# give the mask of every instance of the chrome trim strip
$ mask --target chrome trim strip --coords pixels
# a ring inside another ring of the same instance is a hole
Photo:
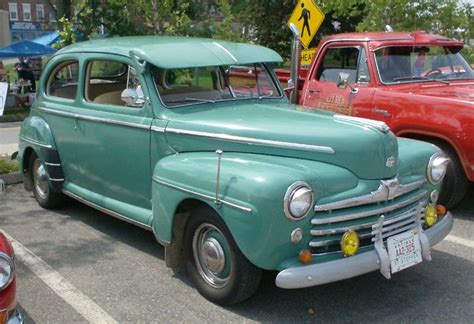
[[[309,242],[309,246],[312,247],[322,247],[330,245],[339,244],[340,244],[341,239],[340,238],[336,238],[334,239],[327,240],[321,241],[315,241],[317,242],[311,241]],[[371,236],[373,235],[370,233],[365,233],[367,234],[362,234],[358,237],[364,239]]]
[[[60,179],[49,178],[50,181],[57,182],[61,182],[65,180],[64,178]]]
[[[150,126],[138,124],[115,120],[105,118],[95,117],[61,111],[45,108],[39,107],[41,108],[35,108],[41,111],[52,114],[71,118],[89,121],[100,123],[110,124],[119,126],[123,126],[131,128],[136,128],[141,129],[150,130]]]
[[[382,180],[379,188],[375,191],[369,194],[351,198],[331,203],[320,205],[316,205],[314,208],[315,211],[326,211],[345,208],[357,206],[379,202],[393,199],[422,187],[426,183],[426,179],[419,180],[405,185],[399,184],[398,179],[395,178],[390,180]]]
[[[152,126],[151,127],[151,131],[163,133],[165,133],[165,129],[166,130],[164,127]]]
[[[209,200],[215,201],[215,197],[197,192],[172,184],[156,178],[152,176],[152,180],[157,183],[176,189],[181,191],[195,195]],[[242,206],[235,204],[229,202],[221,199],[219,203],[247,212],[252,212],[252,209],[247,207]]]
[[[282,148],[295,149],[299,149],[303,150],[323,153],[334,154],[335,150],[331,147],[287,142],[259,139],[247,137],[237,136],[225,134],[221,134],[186,130],[171,128],[166,128],[166,133],[172,133],[180,135],[185,135],[201,137],[210,138],[233,142],[242,142],[251,145],[267,145]]]
[[[427,195],[428,191],[424,190],[418,194],[408,199],[392,205],[390,206],[377,209],[369,211],[365,211],[351,214],[347,215],[336,216],[327,218],[314,218],[310,221],[312,225],[318,225],[338,222],[356,219],[385,213],[390,212],[399,208],[401,208],[411,204],[419,200]]]
[[[52,148],[52,146],[50,145],[41,143],[34,140],[28,139],[24,137],[20,136],[19,135],[19,139],[32,144],[47,148]]]
[[[238,61],[232,53],[223,46],[220,44],[216,42],[213,42],[213,44],[221,49],[227,53],[225,54],[228,54],[236,64]]]
[[[389,126],[384,122],[358,117],[349,116],[345,115],[336,114],[335,113],[334,118],[346,121],[356,122],[361,124],[365,126],[368,126],[373,127],[380,131],[384,133],[388,133],[390,130]]]
[[[149,225],[138,222],[121,214],[103,207],[98,205],[83,198],[71,192],[64,189],[61,191],[66,195],[72,198],[77,200],[82,203],[88,206],[98,210],[104,213],[121,220],[132,224],[147,230],[152,231],[152,227]]]
[[[336,234],[341,234],[349,230],[353,230],[355,231],[366,228],[370,228],[374,231],[378,229],[378,225],[377,221],[372,221],[372,222],[350,226],[346,226],[337,228],[318,230],[311,230],[310,233],[314,236]],[[417,207],[415,207],[383,222],[383,226],[389,226],[387,227],[383,227],[384,231],[390,230],[409,223],[416,221],[411,218],[416,217]]]
[[[316,236],[324,235],[339,234],[345,233],[346,231],[351,230],[355,231],[360,230],[366,228],[371,228],[374,224],[374,222],[369,222],[371,223],[366,223],[358,225],[341,227],[337,228],[318,230],[313,230],[313,228],[310,232],[311,235]]]
[[[55,163],[45,162],[45,165],[57,167],[62,165],[59,163]]]

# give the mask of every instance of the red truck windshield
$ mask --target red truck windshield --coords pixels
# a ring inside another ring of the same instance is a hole
[[[437,46],[393,46],[380,49],[375,52],[377,67],[381,81],[386,84],[391,84],[409,82],[419,82],[436,80],[445,81],[465,79],[474,79],[474,72],[459,52],[457,48],[453,49],[449,47]]]

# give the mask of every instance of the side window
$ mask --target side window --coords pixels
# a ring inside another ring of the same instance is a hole
[[[87,74],[85,88],[85,99],[90,102],[127,107],[139,108],[143,107],[145,101],[138,75],[133,67],[117,61],[103,60],[95,60],[89,62],[87,66]]]
[[[79,65],[77,61],[66,61],[60,63],[53,71],[48,78],[46,89],[46,93],[50,96],[63,98],[68,99],[75,99],[76,97],[78,81],[79,73]]]
[[[357,65],[359,54],[359,49],[355,47],[349,47],[347,48],[329,48],[325,54],[321,65],[316,76],[317,79],[321,81],[332,82],[336,82],[338,77],[341,72],[350,74],[349,82],[355,82],[356,78],[357,70]]]
[[[370,80],[370,76],[368,66],[367,57],[365,49],[361,49],[359,61],[359,64],[357,72],[357,83],[368,83]]]

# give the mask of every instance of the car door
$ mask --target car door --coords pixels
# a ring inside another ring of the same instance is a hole
[[[370,85],[371,77],[368,67],[366,48],[360,45],[356,46],[332,46],[324,48],[321,58],[313,69],[308,77],[307,84],[302,100],[303,105],[342,114],[357,116],[366,116],[371,113],[374,90]],[[337,81],[340,75],[348,75],[348,86],[342,87],[338,87]]]
[[[84,80],[82,90],[82,108],[78,113],[77,119],[79,136],[84,144],[77,152],[77,157],[80,161],[79,167],[80,177],[77,181],[77,185],[87,190],[92,195],[97,195],[103,207],[117,211],[129,216],[142,223],[148,223],[151,209],[150,133],[152,118],[152,110],[146,97],[146,91],[142,77],[136,73],[132,63],[122,57],[108,56],[90,57],[84,64]],[[126,90],[136,94],[135,101],[126,103],[122,102],[122,93]]]
[[[39,96],[45,96],[44,100],[37,100],[34,106],[40,113],[42,118],[46,121],[53,136],[63,174],[66,182],[74,182],[77,178],[78,171],[77,148],[77,134],[76,123],[72,117],[77,111],[76,107],[78,102],[77,93],[79,78],[79,62],[76,57],[66,55],[53,58],[49,69],[44,73],[48,76],[43,86],[45,90],[44,93],[39,93]],[[50,165],[47,167],[54,167],[54,165]]]

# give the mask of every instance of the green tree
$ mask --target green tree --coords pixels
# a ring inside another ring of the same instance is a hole
[[[73,29],[73,25],[69,19],[63,17],[59,19],[60,24],[64,27],[62,29],[59,33],[61,37],[59,41],[53,45],[54,48],[59,49],[60,49],[71,44],[76,42],[77,40],[76,35]]]

